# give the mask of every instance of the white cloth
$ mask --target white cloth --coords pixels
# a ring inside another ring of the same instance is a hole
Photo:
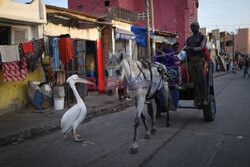
[[[2,60],[3,63],[8,62],[20,61],[18,46],[19,45],[0,45],[0,52]]]
[[[185,51],[181,51],[177,56],[179,59],[180,60],[184,60],[186,56],[186,52]]]

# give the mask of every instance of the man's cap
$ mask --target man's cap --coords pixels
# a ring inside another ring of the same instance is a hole
[[[198,22],[195,21],[191,23],[190,26],[198,26],[200,29],[200,26]]]
[[[166,39],[165,39],[161,42],[163,43],[170,44],[170,42]]]

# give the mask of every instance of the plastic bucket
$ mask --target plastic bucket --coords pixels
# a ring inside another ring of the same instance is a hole
[[[64,109],[64,98],[60,98],[54,97],[54,109],[56,110],[60,110]]]
[[[65,97],[65,94],[64,87],[54,87],[53,90],[53,96],[57,98],[61,98]]]

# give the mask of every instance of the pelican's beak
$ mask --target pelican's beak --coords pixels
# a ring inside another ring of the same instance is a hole
[[[82,78],[78,78],[76,82],[78,82],[92,85],[96,85],[96,84],[92,82]]]

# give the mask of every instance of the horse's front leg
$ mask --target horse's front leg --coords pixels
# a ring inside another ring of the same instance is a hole
[[[137,109],[136,116],[134,120],[134,134],[133,141],[131,149],[131,154],[136,154],[138,151],[137,133],[137,129],[139,125],[139,119],[141,115],[143,109],[144,103],[143,97],[141,97],[141,98],[137,100]]]
[[[165,85],[162,89],[162,93],[164,98],[165,104],[165,109],[167,113],[166,122],[166,127],[169,127],[171,125],[170,122],[169,108],[170,102],[169,103],[170,98],[169,100],[170,96],[171,96],[168,88],[165,88]]]
[[[138,151],[137,134],[137,128],[139,125],[139,118],[140,117],[136,116],[134,122],[134,132],[133,141],[131,149],[131,154],[136,154]]]
[[[156,117],[157,107],[155,99],[154,98],[151,102],[153,113],[152,112],[151,123],[151,132],[153,135],[156,131]]]
[[[143,122],[146,132],[145,139],[149,139],[150,137],[150,132],[147,124],[146,119],[142,111],[141,116],[141,118]]]

